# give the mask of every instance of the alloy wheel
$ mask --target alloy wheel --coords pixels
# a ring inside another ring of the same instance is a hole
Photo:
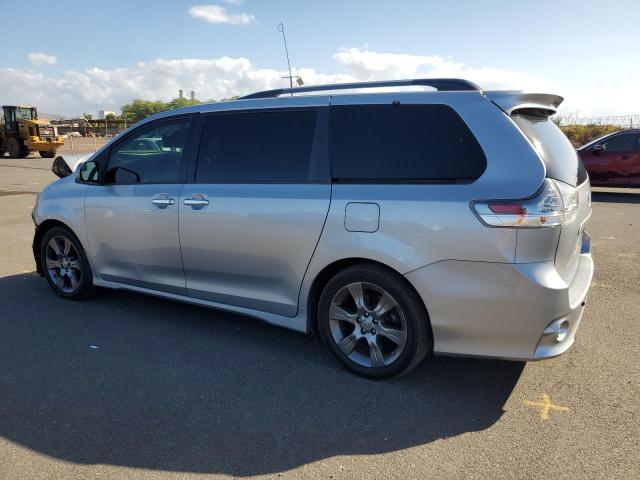
[[[48,242],[45,253],[47,273],[58,289],[64,293],[69,294],[74,293],[79,287],[82,276],[82,262],[76,248],[68,237],[61,236],[54,236]]]
[[[384,289],[371,283],[355,282],[342,287],[334,296],[331,302],[329,314],[329,326],[333,339],[340,350],[352,361],[362,366],[377,368],[389,365],[397,359],[404,349],[407,341],[407,324],[404,313],[395,298]]]

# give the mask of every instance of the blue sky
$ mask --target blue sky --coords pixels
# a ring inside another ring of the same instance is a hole
[[[293,68],[309,83],[445,75],[463,75],[487,88],[516,88],[551,91],[565,96],[564,111],[586,115],[640,113],[640,98],[636,85],[640,75],[640,1],[496,1],[317,1],[254,0],[182,1],[108,1],[101,6],[96,2],[59,2],[0,0],[4,49],[0,52],[0,102],[35,103],[48,113],[73,114],[105,108],[114,110],[134,97],[168,100],[179,88],[196,90],[199,98],[217,98],[281,85],[286,63],[277,23],[284,20]]]

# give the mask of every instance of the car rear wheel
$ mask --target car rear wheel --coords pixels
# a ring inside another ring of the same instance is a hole
[[[348,368],[359,375],[371,378],[387,378],[408,372],[420,363],[431,349],[432,340],[427,313],[421,300],[405,279],[396,273],[375,265],[357,265],[341,271],[329,281],[320,297],[318,315],[318,325],[321,336],[331,353]]]
[[[92,273],[86,255],[77,237],[68,229],[61,227],[53,227],[43,235],[40,246],[40,256],[43,272],[51,288],[61,297],[74,300],[86,298],[93,293],[93,286]]]

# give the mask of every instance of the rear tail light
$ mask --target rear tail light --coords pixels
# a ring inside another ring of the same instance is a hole
[[[561,182],[549,179],[545,179],[543,187],[535,197],[523,200],[480,201],[473,204],[474,211],[486,225],[496,227],[553,227],[572,222],[576,217],[578,206],[578,193],[576,188]]]

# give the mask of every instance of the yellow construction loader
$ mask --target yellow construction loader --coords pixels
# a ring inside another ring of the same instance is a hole
[[[64,144],[63,138],[58,135],[57,127],[46,121],[37,119],[37,111],[35,107],[3,106],[3,123],[0,127],[0,157],[6,150],[12,158],[23,158],[33,151],[38,151],[43,158],[54,158],[58,148]]]

